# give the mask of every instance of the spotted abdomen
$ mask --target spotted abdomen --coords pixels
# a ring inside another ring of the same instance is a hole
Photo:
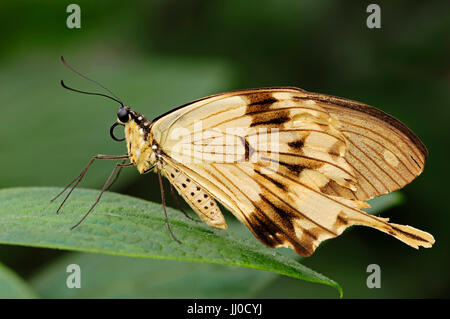
[[[196,183],[179,170],[169,164],[165,163],[162,169],[164,175],[168,178],[172,185],[176,188],[178,192],[203,221],[210,226],[222,229],[227,229],[227,225],[219,207],[214,199],[208,194]]]

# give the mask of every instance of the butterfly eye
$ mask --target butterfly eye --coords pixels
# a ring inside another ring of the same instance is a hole
[[[118,110],[117,115],[118,119],[123,123],[124,123],[128,122],[129,118],[129,114],[128,110],[123,107],[120,107]]]

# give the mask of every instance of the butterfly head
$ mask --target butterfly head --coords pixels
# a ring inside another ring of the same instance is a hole
[[[126,140],[130,161],[137,166],[139,172],[144,173],[149,171],[156,165],[158,154],[158,150],[153,144],[153,140],[150,132],[152,123],[143,116],[124,104],[121,99],[116,96],[113,92],[98,82],[80,73],[72,67],[61,56],[61,61],[65,66],[78,75],[83,78],[94,83],[107,91],[110,95],[94,92],[89,92],[76,89],[69,87],[61,80],[62,87],[68,90],[84,94],[101,96],[121,104],[117,112],[117,121],[110,127],[110,134],[113,139],[117,141],[122,141]],[[117,138],[114,133],[114,129],[118,126],[125,126],[125,138]]]
[[[144,173],[150,171],[155,165],[157,158],[156,151],[152,144],[153,142],[152,136],[150,132],[151,126],[151,122],[146,118],[129,107],[121,104],[117,112],[117,121],[112,125],[110,130],[111,136],[114,140],[119,141],[126,140],[128,152],[130,156],[130,161],[137,166],[137,168],[140,173]],[[114,128],[119,125],[124,126],[125,137],[119,140],[114,134]]]
[[[121,105],[117,112],[117,120],[113,126],[121,125],[125,127],[126,132],[128,131],[132,133],[137,130],[139,134],[146,140],[148,140],[150,136],[150,129],[152,124],[146,117],[130,108],[129,106]],[[127,136],[123,139],[118,139],[112,134],[113,139],[121,141],[127,138]]]

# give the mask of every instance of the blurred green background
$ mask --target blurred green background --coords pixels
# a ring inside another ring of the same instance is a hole
[[[424,173],[404,189],[405,203],[383,213],[396,223],[413,225],[434,235],[437,242],[432,249],[415,250],[372,229],[355,228],[321,246],[313,257],[301,260],[304,264],[340,283],[347,298],[407,298],[450,297],[449,213],[445,179],[449,176],[446,157],[450,145],[447,130],[450,117],[450,3],[446,1],[376,1],[381,7],[382,29],[370,29],[366,27],[368,1],[299,0],[147,1],[77,1],[81,8],[81,29],[68,29],[66,8],[71,2],[55,1],[1,1],[0,6],[0,92],[3,118],[0,127],[0,188],[19,186],[63,186],[78,173],[93,154],[122,154],[126,145],[110,140],[108,129],[115,120],[117,105],[106,99],[72,93],[61,88],[59,80],[79,89],[99,91],[92,84],[75,76],[59,62],[61,55],[79,70],[98,80],[114,91],[124,102],[150,118],[193,99],[228,90],[272,86],[296,86],[307,90],[355,99],[377,107],[402,120],[420,137],[429,150],[429,156]],[[182,262],[135,259],[4,245],[0,247],[0,268],[19,287],[10,297],[177,297],[336,298],[336,291],[332,288],[253,270]],[[160,202],[156,174],[141,176],[134,170],[126,170],[112,190]],[[82,187],[100,188],[111,168],[107,163],[98,163],[90,169]],[[84,289],[67,289],[65,267],[72,263],[78,263],[86,276]],[[382,284],[380,289],[368,289],[366,267],[374,263],[381,266]]]

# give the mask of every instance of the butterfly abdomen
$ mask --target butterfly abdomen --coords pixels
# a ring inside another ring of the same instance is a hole
[[[168,164],[166,162],[162,169],[164,175],[168,178],[172,185],[176,188],[178,192],[203,221],[210,226],[222,229],[226,229],[227,225],[219,207],[214,199],[208,194],[197,184],[179,170]]]

